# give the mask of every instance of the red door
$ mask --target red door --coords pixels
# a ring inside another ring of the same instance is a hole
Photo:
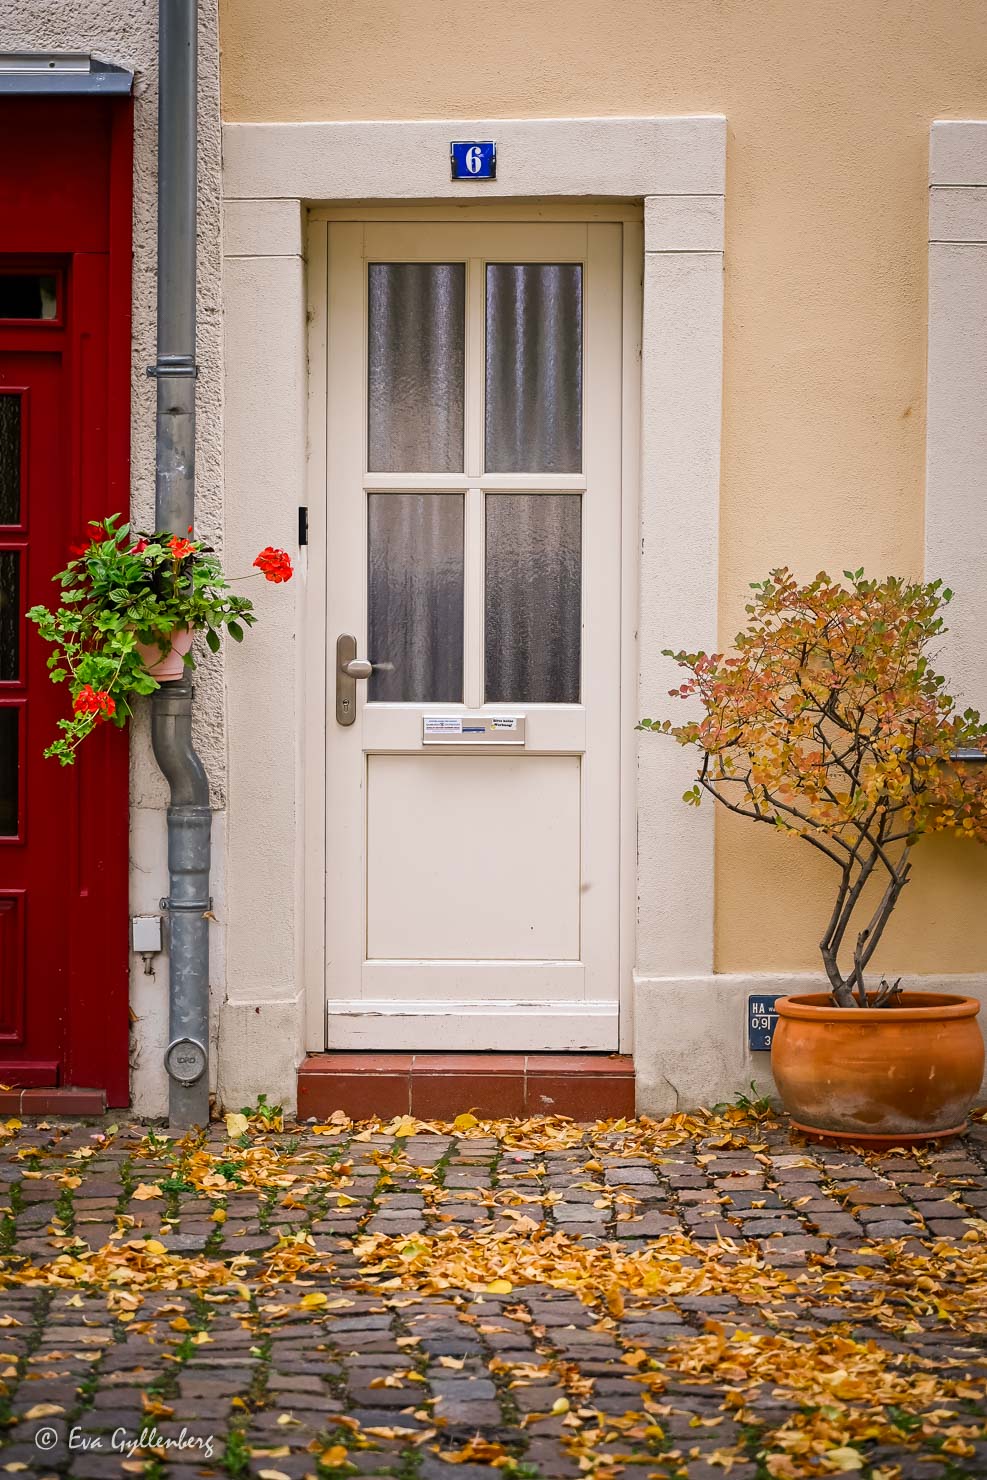
[[[48,649],[23,615],[30,606],[58,598],[51,576],[65,566],[71,546],[85,541],[87,521],[127,507],[126,431],[130,398],[112,347],[122,319],[112,295],[123,280],[97,222],[73,223],[71,210],[52,232],[47,206],[39,205],[35,234],[28,219],[32,201],[21,180],[4,192],[4,164],[0,169],[0,1084],[25,1087],[70,1086],[104,1089],[109,1104],[128,1103],[128,954],[127,925],[128,753],[126,735],[109,726],[88,741],[73,768],[42,758],[68,705],[68,691],[47,678]],[[4,194],[13,195],[18,212],[3,215]],[[129,250],[123,323],[129,319]],[[15,252],[2,252],[12,235]],[[44,177],[34,181],[44,196]]]

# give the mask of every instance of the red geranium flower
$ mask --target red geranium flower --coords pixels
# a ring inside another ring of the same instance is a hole
[[[139,554],[146,550],[148,543],[146,539],[141,538],[132,547],[130,553]]]
[[[92,714],[96,716],[97,723],[109,718],[115,713],[116,706],[114,700],[107,691],[94,691],[91,685],[84,685],[76,696],[73,702],[73,711],[77,714]]]
[[[291,579],[293,572],[290,558],[286,552],[280,549],[268,546],[261,551],[253,563],[255,567],[259,569],[266,579],[274,583],[282,583]]]
[[[196,547],[194,543],[184,538],[176,536],[173,536],[168,542],[168,547],[172,553],[173,557],[177,560],[183,559],[194,553]]]

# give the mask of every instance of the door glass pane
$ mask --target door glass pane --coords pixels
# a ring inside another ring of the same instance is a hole
[[[20,522],[21,440],[21,399],[19,395],[0,394],[0,524],[16,524]]]
[[[464,590],[464,500],[462,494],[383,494],[368,495],[369,594],[368,599],[368,657],[377,666],[369,681],[368,698],[370,702],[462,702],[463,692]]]
[[[57,280],[53,274],[24,273],[14,274],[0,274],[0,318],[19,320],[54,320],[57,314]]]
[[[19,830],[18,781],[18,745],[19,709],[11,707],[0,708],[0,836],[17,836]]]
[[[486,309],[485,368],[486,386],[485,465],[487,472],[581,472],[582,370],[582,267],[576,264],[490,264],[486,267]]]
[[[465,264],[383,264],[369,266],[369,428],[368,469],[372,472],[448,472],[464,470]]]
[[[485,696],[486,702],[577,703],[580,696],[581,600],[581,497],[577,494],[498,494],[486,496],[485,623]]]
[[[19,554],[13,551],[2,551],[0,555],[0,681],[16,681],[19,675],[20,606],[19,593]]]

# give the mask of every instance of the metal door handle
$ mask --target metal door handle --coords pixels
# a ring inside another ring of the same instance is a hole
[[[337,637],[336,704],[336,718],[339,725],[348,726],[353,725],[356,715],[356,681],[369,679],[375,666],[369,661],[358,657],[356,637],[343,633]]]

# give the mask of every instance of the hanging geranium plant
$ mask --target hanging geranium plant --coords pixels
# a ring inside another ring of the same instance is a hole
[[[73,764],[78,745],[99,725],[107,721],[122,727],[132,713],[133,696],[148,695],[160,686],[154,670],[195,631],[203,631],[208,648],[217,652],[223,627],[238,642],[256,619],[251,600],[233,590],[214,552],[196,539],[165,532],[137,535],[116,515],[90,525],[91,540],[53,579],[61,585],[60,602],[54,610],[39,604],[26,614],[54,649],[47,662],[52,682],[66,682],[71,696],[71,717],[58,721],[62,734],[43,753],[65,765]],[[275,584],[286,582],[293,574],[289,555],[269,546],[253,561],[260,574]],[[186,651],[183,665],[194,667],[192,653]]]

